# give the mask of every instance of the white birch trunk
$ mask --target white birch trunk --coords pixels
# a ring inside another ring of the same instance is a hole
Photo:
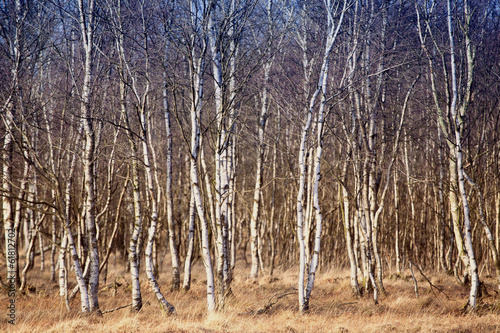
[[[142,229],[142,218],[140,206],[139,169],[138,171],[137,151],[136,142],[131,140],[130,144],[132,152],[132,185],[133,191],[134,213],[134,221],[133,226],[134,226],[132,234],[130,238],[128,259],[130,268],[132,291],[132,309],[135,311],[139,311],[142,307],[142,298],[140,289],[139,272],[139,268],[138,263],[139,259],[138,246],[138,242]]]
[[[222,70],[221,48],[222,38],[220,28],[214,21],[226,19],[219,16],[224,14],[219,10],[219,5],[213,2],[208,25],[211,54],[212,67],[214,82],[214,99],[216,116],[217,132],[215,155],[215,209],[216,245],[217,249],[216,254],[216,261],[218,304],[219,309],[224,308],[225,298],[227,287],[223,281],[227,281],[228,271],[228,219],[228,214],[229,176],[227,171],[228,161],[228,146],[230,141],[229,120],[223,102],[223,83]]]
[[[212,263],[209,246],[208,223],[205,216],[201,194],[197,164],[200,147],[200,129],[204,82],[203,78],[205,71],[205,57],[207,46],[206,36],[200,36],[202,47],[201,53],[198,57],[193,48],[191,55],[191,68],[192,96],[190,116],[191,120],[190,178],[192,194],[194,199],[194,203],[199,218],[201,230],[200,235],[203,261],[205,268],[207,280],[206,284],[207,298],[207,306],[208,312],[214,312],[216,305],[215,298],[214,277],[212,267]],[[194,27],[199,24],[196,14],[195,4],[191,0],[191,20]],[[192,36],[194,44],[194,36]]]
[[[25,215],[23,219],[25,223],[23,224],[24,240],[24,250],[26,251],[29,245],[31,238],[30,234],[32,230],[30,225],[30,221],[27,217],[27,213],[24,212],[28,209],[22,207],[21,202],[25,200],[30,199],[27,198],[29,190],[27,188],[28,180],[30,169],[27,159],[24,164],[24,168],[18,194],[17,196],[19,199],[15,201],[14,214],[14,224],[15,228],[19,231],[21,226],[21,221],[23,214]]]
[[[357,264],[356,259],[354,254],[355,250],[353,243],[351,229],[351,219],[349,205],[349,195],[346,187],[348,178],[347,175],[347,169],[348,163],[346,162],[343,169],[343,184],[339,184],[339,196],[341,195],[342,199],[343,211],[344,232],[349,259],[350,265],[350,272],[351,288],[354,295],[359,296],[361,295],[358,282],[357,275]]]
[[[67,284],[68,278],[68,274],[66,260],[66,252],[68,249],[68,238],[66,232],[62,233],[61,246],[59,252],[59,295],[62,300],[63,298],[69,312],[70,309],[69,304]]]
[[[306,259],[306,254],[305,252],[306,248],[304,240],[304,215],[303,211],[304,201],[304,195],[306,179],[306,142],[312,120],[312,108],[308,111],[305,124],[302,130],[299,152],[299,191],[298,191],[296,207],[297,211],[297,234],[299,245],[299,278],[298,287],[299,307],[301,312],[307,311],[309,305],[306,303],[304,283],[305,281]],[[318,90],[315,91],[314,99],[318,95]]]
[[[342,5],[327,0],[326,6],[328,21],[328,27],[325,50],[322,61],[321,69],[316,89],[310,100],[305,124],[302,130],[299,152],[299,192],[297,198],[297,234],[299,241],[299,281],[298,285],[299,307],[300,311],[304,312],[308,310],[310,297],[313,287],[319,257],[322,221],[322,217],[319,202],[318,192],[320,177],[320,165],[322,153],[323,137],[324,111],[326,100],[326,95],[328,78],[329,60],[330,54],[341,26],[348,3],[344,1]],[[303,205],[306,176],[306,143],[309,133],[316,100],[321,93],[321,99],[317,121],[317,144],[314,165],[313,203],[315,212],[316,224],[316,229],[314,246],[314,250],[310,263],[306,263],[306,248],[304,240],[304,222]],[[307,264],[309,264],[308,280],[306,289],[304,287],[305,270]],[[339,14],[338,20],[335,25],[333,19]]]
[[[80,291],[81,301],[81,307],[82,313],[91,312],[91,308],[88,290],[84,277],[80,260],[78,256],[76,246],[72,234],[70,226],[71,224],[71,190],[73,183],[73,177],[76,160],[76,154],[74,154],[71,159],[70,168],[65,190],[64,220],[64,229],[73,263],[75,273],[78,287]],[[63,287],[65,295],[65,299],[67,299],[67,275],[66,277],[65,286]]]
[[[311,257],[311,262],[309,265],[308,279],[305,298],[305,304],[309,304],[310,297],[314,284],[315,276],[319,260],[322,223],[322,217],[319,199],[319,184],[321,177],[320,171],[323,143],[324,108],[326,101],[326,94],[327,76],[325,74],[323,84],[323,91],[321,104],[317,122],[317,140],[318,140],[314,162],[314,175],[313,198],[313,205],[315,213],[316,226],[313,253]],[[328,70],[328,65],[325,72],[326,74]]]
[[[130,146],[132,175],[131,182],[133,194],[134,220],[132,233],[130,237],[128,252],[128,261],[131,275],[132,297],[132,310],[139,311],[142,307],[142,298],[140,289],[139,272],[139,264],[138,242],[142,229],[142,217],[140,204],[141,204],[139,181],[138,151],[136,142],[131,129],[126,102],[126,91],[125,82],[120,82],[121,111],[126,123],[127,134]]]
[[[470,220],[470,214],[467,195],[465,187],[462,145],[462,132],[464,119],[471,93],[471,89],[473,74],[474,58],[468,34],[468,29],[470,22],[470,16],[467,0],[464,4],[464,8],[466,23],[464,28],[466,44],[467,66],[467,90],[461,105],[458,109],[458,88],[455,58],[455,49],[452,22],[451,1],[447,0],[447,18],[448,34],[450,50],[451,82],[452,97],[450,107],[450,114],[453,122],[455,145],[456,169],[458,176],[458,182],[459,192],[461,196],[463,209],[463,219],[464,223],[463,228],[465,247],[467,253],[469,274],[471,279],[471,283],[468,306],[468,310],[475,310],[480,284],[477,265],[475,258],[472,240]]]
[[[459,182],[459,188],[462,199],[463,210],[464,214],[464,236],[465,246],[469,262],[469,273],[471,280],[471,288],[470,290],[468,307],[471,311],[475,309],[479,290],[479,284],[480,284],[477,265],[474,253],[472,242],[470,219],[470,213],[464,179],[464,171],[462,159],[461,140],[461,136],[456,133],[456,147],[457,167]]]
[[[191,271],[192,259],[194,247],[195,220],[196,216],[196,208],[195,204],[193,191],[191,190],[189,210],[189,221],[188,238],[188,242],[186,255],[184,265],[184,274],[183,287],[182,287],[184,291],[189,291],[191,284]]]
[[[32,207],[26,207],[26,220],[25,222],[28,226],[28,234],[31,239],[32,237],[33,245],[30,245],[32,248],[28,256],[28,250],[26,253],[26,260],[28,263],[27,268],[28,270],[33,268],[35,259],[35,239],[38,233],[38,228],[40,223],[42,223],[45,218],[45,214],[42,218],[40,211],[35,211]],[[30,181],[27,198],[30,203],[35,202],[35,198],[38,197],[37,184],[38,177],[36,173],[30,170],[30,175],[29,179]],[[38,134],[35,135],[38,136]]]
[[[16,272],[16,278],[15,282],[16,288],[19,284],[23,288],[22,275],[20,271],[19,252],[19,234],[21,226],[21,219],[27,210],[21,206],[21,201],[28,199],[27,196],[29,196],[27,187],[30,170],[29,164],[26,160],[18,196],[18,199],[15,204],[14,211],[13,229],[17,235],[13,238],[9,239],[7,244],[13,245],[13,239],[15,239],[15,244],[16,248],[15,255],[16,260],[14,265],[14,269]],[[30,220],[24,215],[25,247],[26,255],[31,242],[32,225],[30,225]],[[12,265],[11,261],[13,248],[10,248],[8,256],[9,264],[8,269],[11,264]],[[30,260],[28,254],[26,257],[26,261]]]
[[[199,146],[200,148],[199,157],[201,164],[201,172],[204,176],[205,190],[206,205],[208,205],[209,214],[209,221],[216,221],[216,215],[214,197],[212,189],[213,183],[207,164],[206,159],[205,150],[203,146],[203,137],[200,137],[200,141]],[[209,227],[211,228],[212,234],[214,239],[217,239],[218,231],[215,223],[210,223]],[[215,254],[218,258],[218,247],[215,247]]]
[[[262,104],[258,129],[258,148],[256,166],[255,186],[254,190],[252,210],[250,225],[251,264],[250,278],[254,280],[258,278],[259,267],[258,246],[258,230],[259,226],[258,223],[260,211],[260,204],[262,181],[263,172],[264,168],[263,161],[265,149],[264,135],[268,114],[269,103],[267,87],[266,85],[269,79],[269,74],[271,66],[271,62],[264,65],[264,86],[261,95]]]
[[[166,164],[166,171],[167,175],[165,196],[167,212],[168,234],[168,241],[171,255],[172,267],[172,290],[178,290],[180,287],[180,263],[177,242],[175,233],[176,227],[176,223],[173,216],[173,207],[172,184],[172,134],[170,116],[170,112],[168,102],[166,86],[166,82],[164,82],[165,86],[163,93],[164,116],[166,129],[167,141]]]
[[[2,200],[2,213],[4,230],[6,265],[7,274],[6,279],[9,289],[15,289],[19,282],[18,243],[18,231],[15,227],[12,197],[12,174],[13,152],[13,129],[15,128],[14,117],[16,110],[16,103],[19,87],[19,74],[21,63],[21,51],[22,9],[20,0],[15,0],[15,21],[13,45],[10,45],[11,56],[14,61],[11,69],[12,79],[9,95],[5,104],[5,115],[2,117],[5,124],[5,131],[2,152],[3,167],[2,168]]]
[[[45,253],[44,247],[43,238],[41,234],[39,234],[38,238],[39,242],[40,260],[40,270],[42,273],[45,269]]]
[[[212,268],[212,264],[209,246],[208,223],[205,216],[198,179],[198,174],[196,162],[197,158],[199,138],[200,134],[196,124],[197,120],[196,114],[192,111],[192,136],[191,167],[190,175],[195,204],[201,226],[201,232],[200,239],[201,237],[202,255],[207,278],[207,308],[209,312],[215,311],[215,297],[214,278]]]
[[[373,287],[373,297],[375,304],[378,304],[378,296],[379,290],[374,277],[373,255],[372,222],[370,214],[369,189],[369,165],[370,161],[367,157],[363,164],[363,174],[361,180],[361,206],[359,224],[361,233],[365,244],[365,254],[366,258],[365,269],[365,289],[368,293],[370,290],[369,286]]]
[[[96,176],[95,171],[94,150],[95,152],[95,136],[90,105],[90,100],[93,76],[92,71],[94,46],[93,35],[95,27],[94,16],[94,1],[92,0],[85,6],[82,0],[78,0],[80,21],[80,26],[85,54],[84,75],[81,98],[81,110],[83,126],[85,134],[85,144],[83,156],[83,164],[85,184],[85,192],[86,196],[84,205],[85,219],[85,223],[88,240],[88,247],[90,258],[90,276],[89,280],[90,308],[91,312],[96,312],[100,314],[98,299],[99,277],[99,257],[98,244],[96,235],[95,180]]]
[[[163,311],[167,314],[175,314],[175,310],[174,306],[167,302],[160,289],[154,273],[153,246],[155,240],[156,234],[158,216],[157,205],[157,197],[153,182],[153,172],[150,165],[148,138],[146,131],[148,127],[146,120],[147,119],[144,108],[141,109],[141,120],[143,131],[142,140],[142,144],[145,172],[145,176],[147,184],[147,188],[150,194],[150,201],[151,217],[150,226],[148,230],[148,236],[145,253],[146,274],[153,292],[159,303]],[[146,89],[145,96],[148,92],[148,89]]]

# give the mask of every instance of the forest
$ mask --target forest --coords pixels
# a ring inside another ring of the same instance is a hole
[[[500,313],[500,3],[494,0],[1,0],[0,7],[0,106],[1,222],[4,232],[0,253],[2,324],[14,324],[23,318],[21,307],[45,285],[48,299],[68,313],[102,318],[109,307],[105,290],[127,284],[126,298],[116,305],[137,314],[150,307],[166,319],[190,310],[186,296],[204,301],[199,316],[229,313],[238,293],[250,288],[264,288],[284,274],[294,274],[264,307],[266,313],[278,302],[289,302],[292,313],[307,315],[319,310],[326,284],[339,286],[344,298],[364,301],[380,310],[398,283],[405,283],[409,298],[418,297],[424,285],[440,295],[457,297],[454,311],[476,316],[487,304],[497,318]],[[449,295],[429,276],[435,276],[461,292]],[[345,284],[332,277],[332,271],[345,273]]]

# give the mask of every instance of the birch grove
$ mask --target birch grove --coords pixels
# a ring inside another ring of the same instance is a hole
[[[169,303],[179,293],[193,293],[202,284],[208,314],[233,307],[235,280],[259,286],[273,280],[277,270],[294,270],[299,312],[306,314],[314,306],[314,283],[331,269],[345,269],[353,295],[382,303],[386,298],[384,281],[408,277],[412,268],[452,275],[468,290],[467,311],[477,311],[485,280],[500,288],[500,194],[499,94],[499,7],[493,0],[440,1],[352,0],[242,0],[108,1],[102,0],[12,1],[3,3],[0,18],[0,125],[2,254],[7,268],[1,276],[4,285],[28,293],[35,270],[56,285],[62,308],[75,312],[73,298],[79,293],[79,312],[102,315],[99,297],[113,283],[112,276],[119,270],[130,289],[131,310],[138,313],[152,294],[166,315],[182,312],[184,306]]]

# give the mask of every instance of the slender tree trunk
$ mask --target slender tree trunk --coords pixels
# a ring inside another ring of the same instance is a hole
[[[268,63],[264,65],[264,86],[261,95],[262,103],[259,120],[258,133],[258,148],[256,166],[255,186],[254,190],[252,210],[250,225],[251,264],[250,278],[254,280],[258,278],[259,265],[258,248],[258,230],[259,226],[258,223],[260,211],[260,204],[262,181],[264,166],[263,162],[265,149],[264,135],[268,116],[269,102],[268,93],[266,84],[269,79],[269,73],[271,65],[272,64]]]
[[[471,279],[471,286],[469,298],[468,309],[473,310],[475,309],[480,284],[475,256],[472,241],[470,218],[470,214],[467,195],[465,187],[462,145],[462,133],[465,114],[470,98],[474,63],[474,58],[472,54],[470,41],[468,34],[468,29],[470,22],[470,15],[467,0],[464,4],[466,23],[465,29],[467,62],[467,91],[462,105],[458,109],[458,88],[455,58],[455,49],[452,23],[451,0],[447,0],[447,16],[448,34],[450,49],[450,61],[452,86],[451,84],[452,96],[450,107],[450,114],[453,121],[456,164],[456,169],[458,181],[458,186],[462,201],[464,223],[463,228],[465,247],[467,253],[469,274]]]
[[[299,243],[300,259],[298,292],[299,300],[299,307],[301,312],[307,311],[309,307],[310,296],[313,288],[319,258],[322,223],[322,217],[319,199],[319,182],[321,177],[320,170],[323,142],[324,111],[325,109],[330,54],[341,26],[347,6],[347,2],[333,4],[328,0],[326,9],[328,12],[328,29],[326,39],[326,44],[316,90],[310,100],[305,124],[302,130],[299,152],[299,192],[297,198],[297,235],[299,239]],[[318,114],[316,120],[317,139],[315,152],[314,165],[313,206],[315,213],[316,228],[314,246],[314,251],[310,263],[306,263],[306,246],[304,240],[304,225],[303,206],[306,177],[306,142],[309,135],[314,109],[318,96],[321,96]],[[309,266],[308,279],[306,288],[304,288],[306,264]],[[337,19],[337,23],[333,22],[335,15]]]
[[[38,237],[39,242],[40,260],[40,270],[42,273],[45,269],[45,254],[43,238],[41,234],[39,232]]]
[[[114,242],[118,233],[119,221],[121,217],[120,213],[122,204],[124,199],[127,188],[130,181],[130,173],[128,172],[120,195],[116,209],[114,224],[113,229],[108,241],[107,246],[106,254],[105,254],[100,266],[100,271],[102,271],[105,265],[107,270],[108,263],[109,257],[113,248],[116,249]]]
[[[470,177],[464,172],[464,176],[471,185],[475,188],[478,193],[479,199],[479,209],[480,221],[483,227],[490,249],[492,258],[496,273],[497,279],[498,287],[500,290],[500,260],[498,252],[495,245],[495,241],[492,233],[486,221],[484,210],[484,199],[479,187],[476,183],[474,183]]]
[[[94,45],[93,37],[94,29],[94,1],[90,0],[86,6],[79,0],[80,20],[80,26],[85,54],[84,77],[81,99],[81,109],[82,119],[85,136],[85,143],[83,157],[83,165],[85,182],[84,187],[86,196],[84,205],[85,219],[85,224],[88,240],[90,260],[90,276],[89,280],[90,308],[91,312],[95,312],[100,313],[98,299],[99,277],[99,257],[98,244],[96,234],[95,182],[96,175],[94,155],[95,149],[95,134],[93,126],[93,117],[90,105],[93,75],[92,73]]]
[[[133,199],[134,215],[132,233],[130,237],[128,252],[128,260],[132,283],[132,310],[139,311],[142,307],[142,300],[139,277],[139,263],[140,255],[139,240],[142,230],[142,224],[141,203],[139,181],[139,166],[137,145],[131,129],[126,102],[126,91],[125,82],[120,82],[121,108],[122,114],[125,120],[128,138],[130,144],[132,177],[131,182],[133,194]]]
[[[408,193],[410,203],[411,213],[408,225],[410,225],[412,229],[412,239],[413,249],[412,247],[413,254],[419,263],[420,259],[418,244],[416,242],[416,216],[413,191],[413,186],[411,178],[408,150],[408,137],[406,133],[406,128],[404,134],[404,157],[406,172],[406,182]]]
[[[22,208],[21,201],[26,200],[28,195],[27,192],[29,192],[27,188],[30,171],[29,163],[26,160],[18,196],[18,199],[15,204],[14,211],[13,228],[16,232],[16,265],[15,269],[17,273],[16,280],[16,286],[21,285],[22,287],[21,275],[19,271],[20,266],[19,259],[19,246],[18,242],[20,237],[22,237],[19,235],[23,213],[27,210]],[[31,237],[32,227],[30,224],[31,221],[25,217],[24,219],[25,241],[25,247],[26,252],[31,242]],[[9,244],[10,242],[12,246],[12,239],[9,239]],[[12,252],[13,248],[10,248],[9,251]],[[30,260],[27,256],[25,260]],[[10,259],[8,264],[11,264]],[[11,253],[7,256],[10,257]]]
[[[172,134],[170,116],[170,111],[168,103],[166,86],[163,92],[164,112],[167,140],[166,164],[167,172],[166,188],[165,195],[167,212],[168,234],[168,241],[172,260],[172,283],[171,290],[177,290],[180,288],[180,266],[177,240],[175,231],[177,227],[173,215],[173,206],[172,183]]]
[[[15,14],[14,39],[9,51],[13,61],[11,70],[12,80],[10,88],[10,95],[7,99],[4,118],[5,130],[2,152],[2,161],[3,165],[2,170],[2,206],[5,246],[5,250],[7,274],[7,282],[10,290],[15,290],[19,283],[18,243],[18,230],[15,228],[12,195],[12,181],[13,153],[13,132],[15,125],[16,102],[18,98],[19,88],[19,75],[21,64],[21,37],[23,8],[20,0],[15,0]]]
[[[343,169],[343,184],[339,184],[339,196],[342,195],[343,200],[341,204],[343,215],[344,229],[344,233],[349,260],[350,266],[350,272],[351,288],[354,295],[359,296],[361,295],[357,277],[357,264],[356,259],[354,254],[355,250],[353,247],[353,243],[351,229],[351,216],[349,206],[349,198],[347,188],[346,188],[348,179],[347,175],[347,171],[348,163],[346,162]]]
[[[199,137],[200,133],[195,124],[197,122],[196,115],[192,115],[192,126],[193,130],[192,140],[191,165],[191,185],[193,189],[194,200],[201,226],[201,233],[200,237],[201,239],[202,253],[207,279],[207,307],[209,312],[215,311],[215,297],[214,280],[210,250],[209,246],[208,223],[205,216],[198,179],[198,174],[196,162],[198,149]]]
[[[35,231],[31,234],[30,239],[30,241],[27,248],[26,253],[26,261],[25,266],[22,271],[21,274],[21,283],[19,289],[21,291],[23,291],[26,286],[26,278],[28,270],[33,266],[33,260],[32,260],[35,249],[35,243],[36,237],[38,233],[39,232]],[[38,221],[36,228],[38,228],[41,221]]]
[[[400,234],[399,227],[399,202],[398,183],[398,179],[397,172],[394,172],[394,201],[395,223],[395,244],[396,266],[396,272],[397,276],[402,276],[401,273],[401,262],[399,234]]]
[[[498,251],[500,254],[500,193],[496,192],[498,193],[495,196],[495,237],[497,253]]]
[[[450,270],[450,266],[447,263],[445,256],[445,231],[446,225],[445,223],[446,217],[444,201],[444,171],[442,147],[441,129],[438,123],[437,125],[438,135],[438,141],[439,145],[438,150],[439,175],[438,188],[438,192],[439,206],[437,207],[439,224],[439,256],[443,270],[448,271]]]
[[[191,284],[191,269],[192,261],[194,246],[195,220],[196,216],[196,209],[193,191],[191,190],[189,210],[189,222],[187,251],[186,253],[184,265],[184,270],[183,291],[189,291]]]
[[[203,77],[205,70],[205,55],[207,47],[207,42],[204,36],[202,51],[200,56],[195,55],[194,50],[191,59],[191,78],[193,91],[190,116],[191,120],[190,174],[191,189],[197,213],[200,223],[200,234],[202,255],[206,273],[207,280],[206,284],[207,296],[207,306],[208,312],[214,312],[216,307],[215,296],[214,277],[212,267],[212,263],[209,245],[208,223],[206,219],[203,204],[198,173],[198,155],[200,148],[200,135],[201,116],[204,84]]]
[[[214,99],[216,124],[217,128],[215,154],[214,160],[215,166],[215,220],[216,234],[215,232],[216,248],[217,300],[219,310],[225,307],[225,297],[229,290],[228,280],[229,270],[228,239],[229,195],[229,181],[230,177],[228,168],[230,156],[229,155],[229,146],[231,142],[231,120],[228,114],[229,108],[224,105],[226,80],[223,75],[228,73],[223,69],[222,56],[222,44],[225,37],[221,25],[226,19],[226,15],[215,2],[212,6],[208,22],[209,38],[211,53],[212,68],[214,83]],[[231,8],[227,14],[230,15],[234,9],[234,2],[231,2]]]
[[[61,243],[61,247],[59,251],[59,295],[62,301],[63,299],[69,312],[70,311],[68,293],[68,273],[66,261],[66,252],[68,249],[68,238],[66,232],[63,232]]]
[[[276,138],[274,144],[273,148],[272,177],[273,177],[272,184],[272,190],[271,211],[270,218],[269,227],[268,231],[270,240],[271,250],[269,262],[269,275],[273,276],[274,271],[276,254],[277,238],[278,236],[276,230],[279,223],[276,223],[276,215],[275,217],[276,209],[276,197],[277,163],[277,146],[278,138]],[[278,115],[278,126],[280,126],[280,112]],[[278,137],[280,134],[280,128],[278,131]]]
[[[66,184],[65,193],[64,218],[64,233],[66,236],[71,256],[73,260],[74,269],[81,298],[81,305],[82,313],[91,312],[91,308],[88,290],[82,270],[81,263],[77,253],[77,251],[70,227],[71,223],[71,202],[72,200],[71,191],[73,183],[73,176],[75,168],[76,158],[76,154],[73,154],[70,165],[69,173]],[[67,273],[63,288],[65,295],[65,299],[67,299]],[[64,263],[60,263],[60,265]]]
[[[142,141],[143,156],[144,158],[145,176],[148,190],[150,194],[150,201],[151,217],[150,226],[148,230],[148,235],[145,253],[146,273],[152,289],[163,311],[167,314],[173,314],[176,312],[174,306],[167,302],[160,289],[154,273],[153,246],[156,236],[158,216],[157,203],[157,196],[153,182],[153,172],[150,164],[148,138],[146,131],[148,127],[146,119],[150,117],[145,114],[145,110],[142,108],[140,116],[143,130]],[[148,90],[146,89],[146,95]]]

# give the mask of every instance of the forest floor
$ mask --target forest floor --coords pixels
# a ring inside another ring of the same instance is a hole
[[[8,324],[7,309],[9,298],[4,289],[0,293],[0,331],[17,332],[152,332],[500,332],[500,299],[493,278],[482,276],[487,294],[480,299],[477,312],[473,314],[464,314],[463,308],[468,298],[468,289],[458,284],[454,277],[440,273],[424,272],[432,284],[441,290],[431,287],[428,281],[416,270],[415,275],[418,282],[420,297],[416,297],[413,280],[409,271],[401,278],[386,277],[385,281],[386,295],[381,295],[379,304],[375,306],[371,295],[359,298],[352,295],[350,289],[349,271],[332,269],[319,271],[311,298],[310,311],[303,315],[299,313],[296,289],[297,269],[276,270],[272,278],[268,276],[261,277],[256,283],[245,278],[249,273],[249,266],[239,268],[235,273],[231,296],[227,302],[226,311],[207,316],[206,307],[206,288],[203,268],[199,261],[193,269],[193,282],[190,292],[169,292],[170,273],[163,272],[159,278],[165,298],[176,307],[177,315],[168,317],[163,315],[146,279],[140,281],[144,304],[140,313],[131,313],[128,307],[107,313],[100,317],[79,315],[80,300],[78,296],[71,301],[71,311],[59,300],[57,284],[49,282],[49,272],[39,272],[38,267],[28,274],[29,292],[16,294],[16,326]],[[101,283],[99,296],[100,308],[105,311],[129,304],[131,299],[130,277],[117,267],[110,270],[106,284]],[[0,270],[5,273],[5,265]]]

